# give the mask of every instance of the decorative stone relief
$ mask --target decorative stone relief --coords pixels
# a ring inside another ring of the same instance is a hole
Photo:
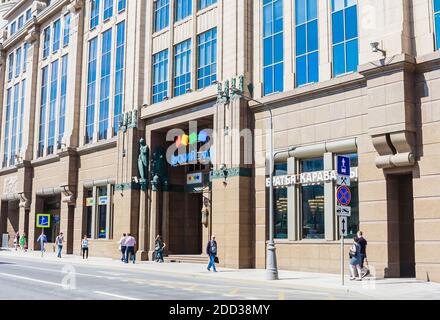
[[[5,179],[3,189],[5,194],[13,194],[17,193],[18,176],[14,176],[13,177],[9,177]]]

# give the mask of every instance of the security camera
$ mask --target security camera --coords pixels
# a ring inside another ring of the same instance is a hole
[[[371,46],[372,52],[378,52],[378,50],[379,42],[374,42],[370,43],[370,45]]]
[[[370,44],[372,52],[377,53],[375,52],[380,52],[384,55],[382,56],[386,56],[386,51],[382,49],[379,48],[379,42],[374,42],[370,43]]]

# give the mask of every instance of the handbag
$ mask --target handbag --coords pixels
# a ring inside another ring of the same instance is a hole
[[[353,250],[353,247],[351,247],[349,251],[349,257],[350,259],[355,257],[356,255],[356,251]]]
[[[216,263],[219,263],[219,260],[217,256],[214,258],[214,262]]]

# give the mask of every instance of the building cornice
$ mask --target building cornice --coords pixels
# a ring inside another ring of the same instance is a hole
[[[36,159],[31,161],[32,167],[37,167],[48,164],[60,161],[60,158],[58,154],[54,154],[45,157]]]
[[[82,146],[78,148],[77,149],[77,154],[81,156],[82,155],[84,155],[101,151],[114,148],[117,147],[117,137],[114,137],[111,139],[99,142],[92,144]]]
[[[158,103],[150,105],[144,105],[141,110],[140,114],[140,118],[143,119],[153,118],[171,113],[183,109],[189,109],[201,104],[216,100],[217,98],[217,86],[211,86],[202,90],[193,92]]]
[[[440,51],[435,51],[435,52],[422,56],[416,58],[417,67],[417,71],[421,72],[440,68]]]
[[[358,88],[366,85],[366,81],[364,77],[358,73],[352,73],[343,76],[331,79],[327,81],[312,84],[284,92],[266,96],[258,100],[259,103],[251,101],[249,103],[249,108],[254,112],[259,112],[266,111],[266,108],[260,104],[267,104],[274,108],[280,107],[289,104],[293,104],[304,101],[330,95],[334,95],[335,93],[344,92],[348,89],[354,87]]]

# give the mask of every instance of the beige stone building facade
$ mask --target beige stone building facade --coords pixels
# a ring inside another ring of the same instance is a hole
[[[351,161],[352,214],[348,227],[349,238],[361,229],[368,241],[368,261],[377,277],[414,277],[440,282],[440,187],[440,96],[439,43],[440,1],[434,0],[263,0],[259,1],[191,0],[99,0],[1,1],[0,95],[1,105],[0,233],[27,233],[30,249],[39,249],[37,214],[51,214],[51,227],[45,230],[51,243],[59,232],[64,232],[66,253],[79,253],[82,236],[90,239],[90,254],[119,258],[118,241],[124,231],[137,237],[137,258],[144,260],[151,259],[157,233],[166,241],[168,260],[199,261],[204,258],[206,242],[215,233],[221,265],[236,268],[265,268],[267,241],[269,237],[267,171],[269,107],[273,116],[275,160],[275,176],[297,175],[295,184],[274,189],[274,231],[279,269],[339,273],[340,245],[336,212],[335,160],[337,155],[347,155]]]

